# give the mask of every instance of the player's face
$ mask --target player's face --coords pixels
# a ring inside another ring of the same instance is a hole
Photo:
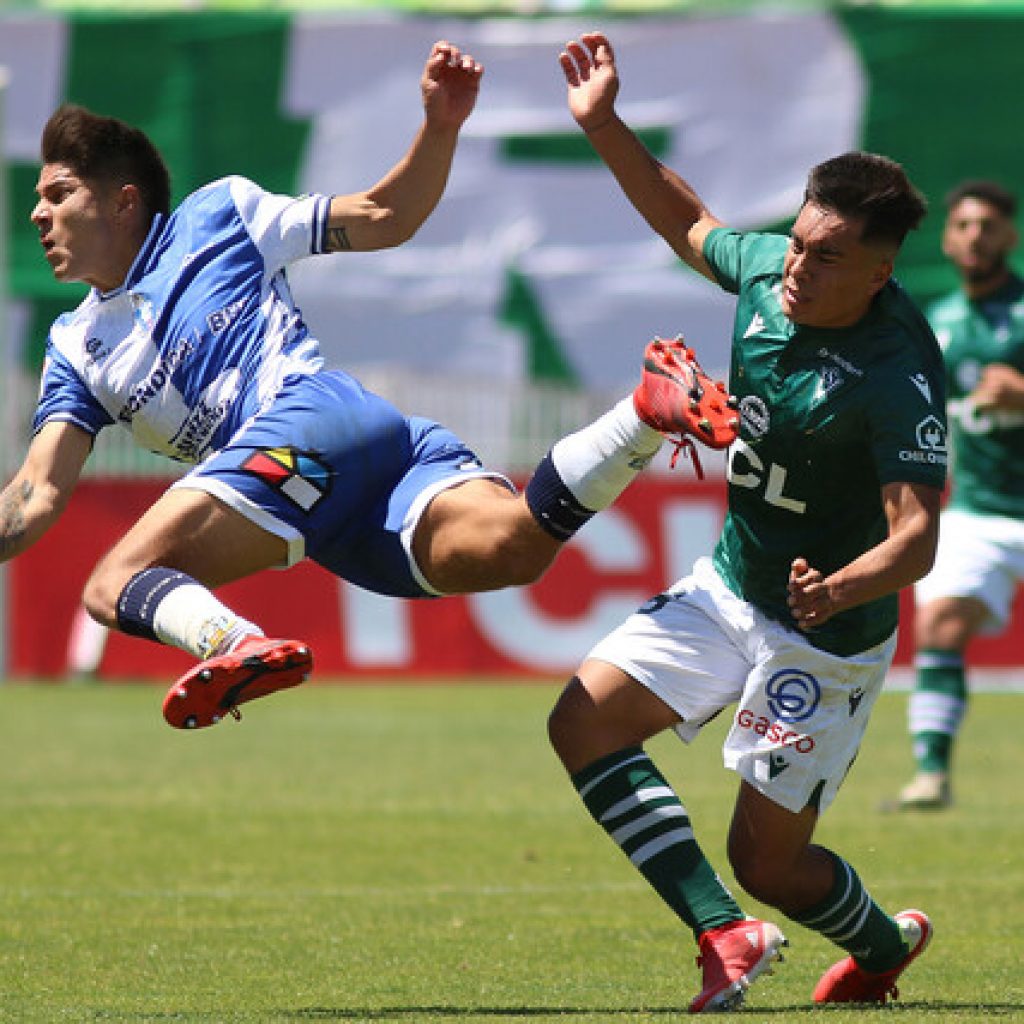
[[[123,257],[124,241],[119,235],[117,189],[111,185],[105,188],[89,183],[62,163],[43,165],[36,187],[38,199],[30,218],[38,230],[45,257],[59,281],[83,281],[104,291],[112,290],[122,282],[124,275]]]
[[[965,196],[948,213],[943,235],[943,251],[969,283],[981,283],[1001,277],[1007,270],[1007,257],[1016,245],[1017,235],[1013,223],[994,206],[979,198]]]
[[[836,212],[812,203],[805,203],[792,228],[790,242],[784,261],[780,303],[783,312],[793,323],[813,327],[843,327],[852,325],[864,316],[874,296],[884,285],[892,273],[892,253],[887,246],[867,244],[861,241],[862,223],[860,219],[844,217]]]

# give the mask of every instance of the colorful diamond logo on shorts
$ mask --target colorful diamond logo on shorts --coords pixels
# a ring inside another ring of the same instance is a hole
[[[310,453],[299,452],[289,448],[276,448],[257,451],[242,463],[241,468],[255,476],[284,495],[288,500],[307,513],[312,511],[330,490],[330,474],[328,468]]]

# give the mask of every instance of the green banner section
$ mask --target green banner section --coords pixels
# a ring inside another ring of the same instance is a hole
[[[8,9],[54,10],[63,12],[176,10],[194,12],[198,10],[242,12],[265,11],[357,11],[393,10],[438,15],[448,14],[473,15],[513,14],[518,16],[555,15],[583,12],[603,12],[633,16],[639,14],[685,13],[709,15],[750,11],[765,7],[764,0],[4,0]],[[788,10],[837,10],[843,8],[911,9],[926,12],[1024,11],[1024,0],[789,0],[785,5]]]
[[[298,190],[298,176],[308,125],[282,116],[279,101],[290,20],[285,14],[247,14],[243,17],[212,13],[188,17],[173,13],[152,15],[88,14],[71,18],[64,98],[140,126],[154,140],[171,169],[175,202],[201,184],[230,173],[244,173],[271,190],[291,193]],[[10,254],[12,293],[34,301],[29,360],[38,363],[49,322],[85,292],[54,281],[47,265],[40,257],[37,234],[28,219],[39,165],[16,162],[9,168],[12,239]]]
[[[900,160],[931,203],[931,212],[919,231],[908,237],[898,268],[903,283],[920,299],[927,300],[955,286],[956,280],[940,250],[944,195],[955,183],[966,178],[992,177],[1018,192],[1024,201],[1024,178],[1018,114],[1021,91],[1021,55],[1024,51],[1024,11],[1015,3],[946,10],[847,10],[841,18],[864,63],[870,85],[862,146]]]

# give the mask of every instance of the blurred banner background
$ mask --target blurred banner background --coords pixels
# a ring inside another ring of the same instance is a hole
[[[450,38],[487,67],[479,104],[464,131],[449,188],[439,209],[412,242],[392,252],[338,255],[295,267],[293,289],[330,363],[347,368],[409,411],[439,417],[466,437],[489,463],[524,473],[554,438],[633,387],[643,344],[655,334],[688,336],[709,370],[725,371],[732,301],[679,264],[626,203],[568,114],[557,54],[567,39],[599,26],[615,43],[623,78],[619,109],[657,155],[688,178],[722,220],[739,227],[786,228],[799,203],[806,171],[813,163],[852,147],[882,152],[903,162],[935,211],[904,248],[897,275],[918,299],[927,300],[956,284],[939,249],[943,193],[961,177],[989,176],[1019,190],[1024,184],[1018,121],[1024,4],[704,4],[582,2],[330,4],[182,3],[9,4],[0,8],[0,64],[9,74],[2,142],[7,158],[9,299],[0,317],[5,346],[5,463],[7,471],[21,458],[48,324],[83,293],[54,283],[30,222],[40,129],[55,105],[68,99],[139,124],[157,142],[173,171],[176,199],[221,174],[243,173],[270,190],[344,192],[370,186],[402,154],[421,118],[418,79],[433,40]],[[166,476],[173,468],[129,449],[108,429],[89,470],[105,486],[112,478]]]

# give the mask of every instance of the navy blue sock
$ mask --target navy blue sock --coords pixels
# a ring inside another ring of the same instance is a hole
[[[118,628],[125,634],[160,642],[153,625],[156,608],[165,596],[179,587],[197,583],[193,578],[179,571],[161,567],[153,567],[138,572],[125,585],[118,599],[116,608]]]
[[[556,469],[549,452],[539,464],[525,489],[525,496],[529,509],[540,526],[558,541],[566,542],[596,513],[581,505],[564,484]]]

